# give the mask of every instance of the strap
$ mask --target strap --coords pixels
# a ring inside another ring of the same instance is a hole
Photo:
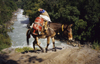
[[[64,28],[64,23],[62,26],[62,31],[64,31],[63,26]]]

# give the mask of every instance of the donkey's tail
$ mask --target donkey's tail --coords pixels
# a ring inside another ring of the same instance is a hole
[[[28,29],[26,33],[26,37],[27,45],[29,45],[29,41],[30,35],[30,30]]]

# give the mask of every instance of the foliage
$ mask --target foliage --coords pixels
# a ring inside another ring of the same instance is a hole
[[[12,28],[9,28],[9,30],[6,24],[5,24],[6,22],[7,24],[8,20],[9,22],[12,17],[12,12],[14,12],[17,8],[17,6],[13,0],[0,0],[0,51],[3,49],[11,46],[11,41],[7,33],[7,32],[12,30]]]
[[[10,20],[12,17],[12,12],[16,10],[17,8],[16,4],[12,1],[14,0],[1,0],[0,5],[0,24],[2,24],[8,21],[10,21]]]
[[[94,41],[92,47],[93,49],[100,50],[100,44],[99,43]]]
[[[8,35],[6,33],[5,36],[2,34],[0,34],[0,51],[3,49],[8,47],[12,45],[11,44],[10,41],[11,41]]]
[[[73,31],[76,31],[72,33],[76,35],[76,36],[73,37],[77,39],[79,40],[83,40],[81,39],[86,40],[87,33],[86,35],[85,30],[85,29],[87,26],[87,22],[82,20],[81,18],[80,20],[75,22],[75,27],[73,27]]]
[[[52,21],[55,22],[67,24],[73,24],[73,36],[75,40],[79,40],[85,42],[83,41],[88,41],[92,42],[96,41],[100,42],[100,34],[99,36],[100,30],[99,32],[100,28],[100,11],[99,13],[100,9],[100,1],[98,0],[73,0],[75,1],[71,0],[62,0],[64,1],[60,0],[27,0],[29,1],[25,0],[20,0],[20,3],[22,3],[22,6],[21,7],[26,11],[23,13],[29,15],[30,21],[30,23],[34,22],[35,18],[38,16],[39,16],[38,8],[42,8],[46,10],[49,14]]]

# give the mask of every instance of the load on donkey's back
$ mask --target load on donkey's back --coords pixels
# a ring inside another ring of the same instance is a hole
[[[37,10],[41,13],[40,14],[35,20],[34,23],[31,23],[33,24],[29,27],[33,30],[31,30],[34,35],[39,35],[37,34],[41,35],[42,33],[42,35],[46,33],[47,30],[50,25],[50,22],[52,22],[49,15],[46,10],[45,10],[41,8],[40,8]]]

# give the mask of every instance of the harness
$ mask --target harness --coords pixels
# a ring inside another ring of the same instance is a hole
[[[64,31],[64,23],[62,26],[62,31]]]

